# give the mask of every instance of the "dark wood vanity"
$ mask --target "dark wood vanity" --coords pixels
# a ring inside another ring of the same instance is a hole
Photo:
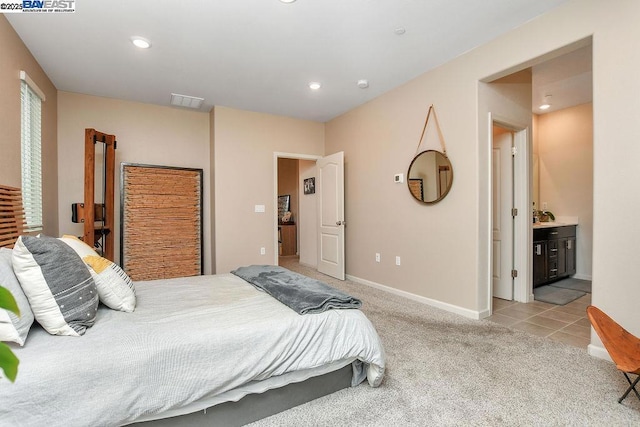
[[[560,225],[556,226],[534,226],[533,231],[533,287],[541,286],[572,275],[576,274],[576,225]]]

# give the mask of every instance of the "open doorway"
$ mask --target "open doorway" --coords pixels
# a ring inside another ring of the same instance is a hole
[[[283,238],[281,220],[286,209],[278,209],[279,197],[288,195],[278,193],[279,159],[293,159],[298,161],[297,166],[298,170],[296,184],[289,188],[289,192],[296,192],[299,197],[296,230],[297,252],[301,263],[316,269],[320,272],[341,280],[345,280],[345,229],[346,225],[344,207],[344,152],[338,152],[323,157],[319,156],[282,153],[275,152],[274,157],[274,226],[274,266],[279,264],[280,245]],[[290,200],[290,197],[283,197],[283,201]]]
[[[305,155],[290,153],[274,153],[274,172],[275,204],[278,208],[274,223],[275,257],[274,261],[275,265],[293,261],[312,268],[317,268],[317,208],[315,191],[311,192],[308,188],[305,195],[305,180],[315,179],[316,162],[321,156]],[[292,214],[283,222],[283,214],[286,210]],[[286,199],[288,205],[284,205]]]
[[[299,210],[298,182],[299,174],[299,159],[278,158],[278,180],[277,191],[278,197],[277,201],[278,211],[278,255],[280,264],[283,257],[287,257],[298,256],[299,241],[298,238],[298,225],[300,219]]]
[[[558,224],[577,223],[577,238],[575,244],[576,261],[574,279],[591,280],[593,189],[593,144],[591,46],[590,39],[564,49],[559,53],[550,53],[538,61],[533,60],[530,67],[489,83],[491,93],[500,95],[493,97],[504,101],[501,108],[510,105],[526,108],[524,95],[512,104],[503,104],[512,101],[515,83],[522,84],[527,82],[513,80],[516,74],[522,77],[529,73],[529,81],[531,131],[525,151],[528,156],[525,167],[518,173],[518,167],[514,164],[514,182],[519,179],[528,181],[525,187],[527,202],[518,208],[518,214],[529,220],[518,244],[518,231],[514,228],[514,283],[513,301],[530,302],[534,300],[532,235],[533,209],[550,211]],[[495,288],[495,277],[509,272],[505,265],[511,263],[508,249],[499,255],[493,238],[489,264],[491,271],[490,296],[504,298]],[[524,272],[517,266],[517,250],[528,253],[521,261],[527,265],[526,286],[516,284]],[[492,216],[495,222],[499,201],[492,199]],[[490,119],[491,125],[501,125],[500,120]],[[559,268],[549,262],[549,271]],[[492,141],[498,139],[491,128]],[[544,109],[539,109],[544,103],[551,104]],[[563,262],[563,258],[558,256],[558,262]],[[492,157],[491,162],[493,172],[494,161]],[[508,125],[502,132],[510,130]],[[491,193],[497,194],[495,187]],[[513,195],[517,198],[517,188]]]

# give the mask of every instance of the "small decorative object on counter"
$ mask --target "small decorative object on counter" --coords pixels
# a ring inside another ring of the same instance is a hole
[[[533,222],[534,224],[538,222],[546,222],[555,221],[555,217],[553,213],[552,212],[545,209],[546,210],[537,210],[535,207],[535,202],[533,202]]]
[[[539,211],[539,218],[540,222],[546,222],[555,221],[555,217],[553,213],[547,210],[542,210],[544,211]]]

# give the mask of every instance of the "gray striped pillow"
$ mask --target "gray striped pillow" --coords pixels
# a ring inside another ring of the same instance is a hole
[[[12,260],[15,273],[28,299],[36,319],[49,333],[56,335],[64,335],[79,336],[84,334],[87,328],[93,325],[97,313],[98,297],[96,286],[88,269],[79,256],[67,245],[58,239],[45,236],[38,237],[28,236],[20,236],[14,247]]]

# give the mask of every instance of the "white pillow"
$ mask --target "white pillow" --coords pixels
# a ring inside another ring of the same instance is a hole
[[[14,246],[12,260],[14,271],[31,306],[36,320],[51,334],[77,336],[83,335],[88,327],[94,324],[99,301],[96,287],[89,270],[76,253],[66,244],[55,238],[48,237],[20,236]]]
[[[34,320],[34,316],[29,304],[28,300],[24,293],[14,272],[12,264],[12,250],[7,248],[0,248],[0,285],[6,288],[10,291],[14,298],[20,311],[20,316],[15,315],[14,313],[0,308],[0,341],[7,342],[14,342],[22,346],[26,339],[27,335]]]
[[[101,257],[88,245],[83,241],[74,236],[64,235],[59,239],[71,247],[82,259],[89,268],[97,287],[98,293],[101,302],[110,308],[126,312],[133,312],[136,304],[136,299],[135,290],[133,282],[127,274],[116,264],[106,259]]]

